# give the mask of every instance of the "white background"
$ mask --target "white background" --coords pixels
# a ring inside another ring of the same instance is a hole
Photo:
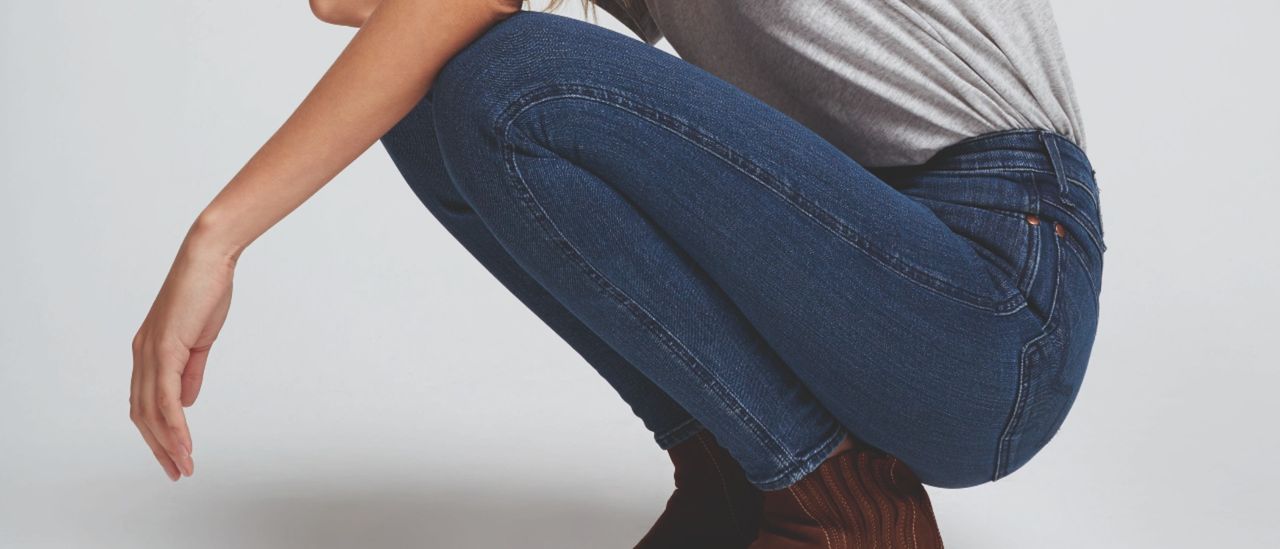
[[[127,417],[131,337],[143,318],[193,217],[294,109],[356,31],[315,21],[305,1],[134,2],[1,0],[0,33],[0,547],[206,548],[459,547],[628,548],[646,530],[670,491],[670,463],[628,408],[577,354],[493,279],[419,204],[380,146],[374,147],[243,254],[231,314],[212,353],[201,400],[187,411],[194,435],[196,475],[170,483]],[[1277,127],[1278,3],[1262,0],[1206,3],[1098,0],[1055,3],[1101,188],[1108,249],[1100,331],[1083,391],[1058,437],[1024,469],[1001,482],[963,490],[930,489],[949,548],[1276,547],[1276,494],[1277,276]],[[560,13],[581,17],[578,2],[570,0]],[[626,30],[599,9],[599,23]]]

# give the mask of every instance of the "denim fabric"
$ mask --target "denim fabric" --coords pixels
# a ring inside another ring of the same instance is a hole
[[[1061,135],[1042,129],[1011,130],[965,139],[918,166],[866,169],[797,121],[690,63],[603,27],[553,14],[523,10],[491,28],[448,61],[421,102],[381,140],[417,197],[478,260],[609,382],[665,449],[706,428],[741,463],[751,482],[765,491],[787,487],[817,467],[847,431],[899,458],[928,485],[965,488],[1002,477],[1024,465],[1056,432],[1077,394],[1096,330],[1104,246],[1098,188],[1085,153]]]

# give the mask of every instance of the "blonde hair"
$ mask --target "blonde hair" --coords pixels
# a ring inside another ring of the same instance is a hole
[[[595,9],[597,5],[597,0],[581,0],[584,16],[588,14],[588,5],[590,5],[591,14],[594,18],[596,14]],[[548,4],[540,11],[549,12],[556,10],[559,6],[563,4],[564,0],[548,0]],[[630,8],[630,4],[632,0],[617,0],[617,3],[626,8]],[[523,0],[523,2],[532,5],[532,0]]]
[[[548,4],[541,11],[547,12],[556,10],[563,2],[563,0],[548,0]],[[595,0],[581,0],[584,11],[584,15],[590,3],[594,9],[595,4]],[[532,4],[532,0],[523,0],[527,3]]]

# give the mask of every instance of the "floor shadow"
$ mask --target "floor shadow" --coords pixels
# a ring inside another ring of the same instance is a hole
[[[631,548],[662,509],[608,503],[608,498],[505,490],[496,486],[464,486],[412,484],[389,486],[366,486],[332,483],[324,485],[277,485],[223,492],[221,496],[204,504],[206,525],[227,532],[235,547],[256,546],[282,549],[375,548],[519,548],[590,549]]]

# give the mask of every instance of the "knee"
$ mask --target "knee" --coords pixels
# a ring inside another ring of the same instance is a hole
[[[552,93],[571,87],[598,87],[617,88],[628,82],[622,74],[660,74],[668,70],[678,59],[630,37],[595,24],[568,17],[535,11],[520,11],[495,24],[452,57],[442,68],[432,84],[430,93],[441,131],[476,129],[490,132],[502,119],[520,109],[512,107],[519,101],[534,101],[532,93],[542,90]]]

